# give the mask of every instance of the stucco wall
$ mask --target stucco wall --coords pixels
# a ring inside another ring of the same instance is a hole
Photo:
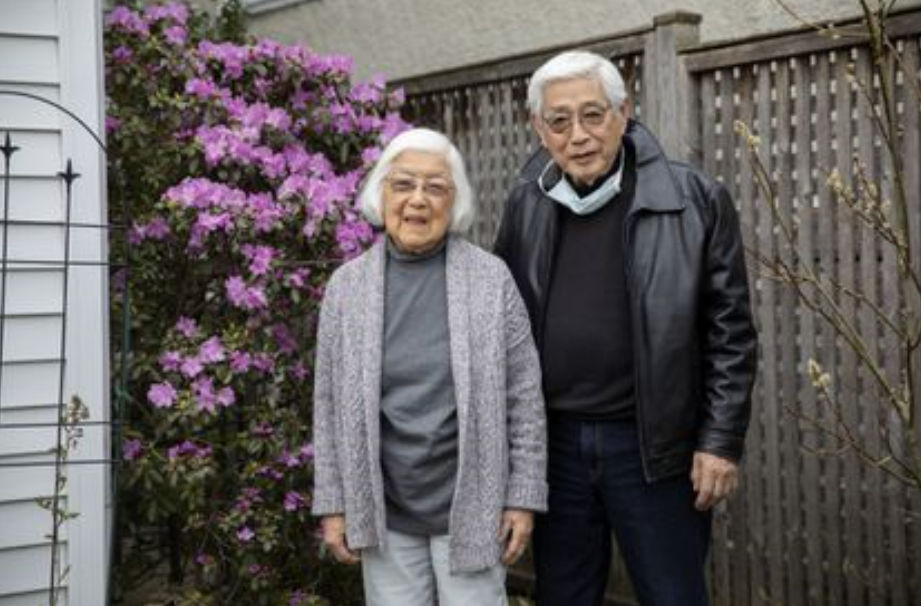
[[[255,33],[289,42],[302,41],[318,51],[344,53],[353,56],[360,77],[379,71],[391,78],[413,76],[556,45],[575,43],[586,39],[649,26],[655,15],[677,10],[696,12],[703,16],[700,31],[702,41],[738,38],[799,25],[775,0],[656,0],[621,2],[610,0],[463,0],[308,0],[295,6],[253,16],[250,29]],[[857,14],[858,0],[786,0],[787,4],[804,18],[817,20],[836,19]],[[920,0],[899,0],[898,7],[921,4]]]

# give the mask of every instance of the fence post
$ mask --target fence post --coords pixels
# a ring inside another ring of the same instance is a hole
[[[675,160],[690,160],[692,152],[691,91],[689,74],[678,52],[699,43],[699,25],[702,19],[699,14],[683,11],[676,11],[654,16],[652,33],[648,35],[644,50],[643,121],[657,135],[667,154]]]

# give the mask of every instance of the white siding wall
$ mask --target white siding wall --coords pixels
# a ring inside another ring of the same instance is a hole
[[[52,108],[28,99],[0,95],[0,142],[7,131],[20,150],[12,156],[9,219],[52,223],[48,225],[10,225],[8,229],[8,270],[5,297],[4,363],[0,396],[0,499],[0,606],[48,604],[52,519],[34,500],[53,494],[53,466],[8,467],[12,463],[52,462],[56,431],[51,427],[6,427],[11,424],[56,422],[61,357],[60,342],[64,318],[64,228],[53,224],[65,218],[64,188],[56,175],[70,157],[81,177],[74,183],[72,221],[100,224],[105,221],[104,157],[94,141],[75,123]],[[99,0],[1,0],[0,5],[0,89],[27,92],[58,102],[77,114],[98,133],[102,131],[104,99],[102,80],[101,7]],[[61,528],[61,565],[69,570],[59,604],[104,605],[108,559],[108,468],[99,464],[67,466],[68,485],[63,503],[67,510],[79,515]],[[98,266],[72,266],[68,273],[64,400],[78,394],[89,408],[91,421],[108,420],[107,321],[106,269]],[[106,260],[105,230],[72,229],[70,253],[73,260]],[[109,456],[108,430],[101,426],[88,427],[71,461],[98,460]],[[49,261],[46,265],[17,261]]]

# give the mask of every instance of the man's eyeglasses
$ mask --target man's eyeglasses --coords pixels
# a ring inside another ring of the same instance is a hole
[[[426,178],[411,174],[401,172],[388,175],[385,179],[392,193],[398,195],[406,195],[411,194],[421,187],[424,196],[434,201],[444,201],[448,199],[454,190],[453,184],[445,178],[435,177]]]
[[[556,134],[565,134],[571,130],[576,119],[584,129],[595,129],[604,125],[611,107],[607,105],[593,104],[588,104],[580,109],[577,115],[567,112],[559,112],[547,114],[542,117],[543,121],[551,131]]]

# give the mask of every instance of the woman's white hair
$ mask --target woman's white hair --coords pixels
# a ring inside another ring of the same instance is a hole
[[[373,168],[368,175],[358,197],[359,206],[367,219],[374,225],[379,227],[383,225],[382,209],[383,199],[383,180],[388,174],[394,160],[402,153],[409,150],[439,154],[444,157],[450,169],[455,194],[449,231],[459,233],[467,231],[473,223],[475,212],[472,189],[466,173],[464,163],[459,151],[451,141],[442,133],[426,128],[415,128],[403,132],[390,141]]]
[[[619,108],[627,98],[624,81],[617,67],[609,60],[595,53],[587,51],[565,51],[548,60],[533,73],[528,88],[528,104],[531,114],[540,117],[543,101],[543,93],[546,86],[553,82],[587,77],[596,79],[601,85],[612,107]]]

